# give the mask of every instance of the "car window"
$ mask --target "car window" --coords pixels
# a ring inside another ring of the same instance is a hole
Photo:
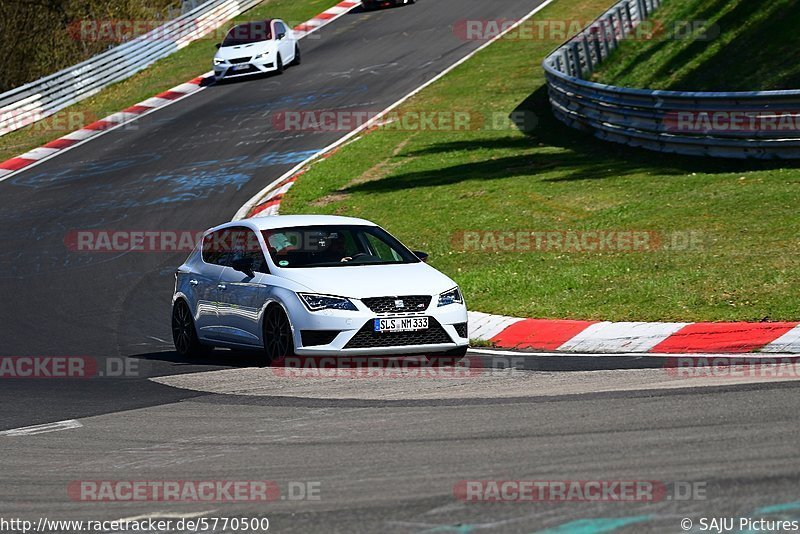
[[[269,40],[272,38],[270,21],[257,21],[239,25],[230,30],[221,44],[222,47],[235,46]]]
[[[263,273],[269,273],[268,265],[257,236],[255,232],[247,228],[236,227],[231,230],[232,251],[231,254],[231,262],[239,259],[248,258],[252,259],[252,265],[253,271]]]
[[[370,253],[384,261],[391,262],[401,261],[402,259],[398,253],[394,250],[385,242],[380,239],[376,236],[371,234],[366,234],[365,236]]]
[[[276,36],[282,34],[288,34],[287,30],[285,26],[282,22],[276,20],[275,24]]]
[[[284,268],[322,267],[416,263],[420,260],[396,239],[380,228],[369,226],[347,225],[328,225],[265,230],[263,234],[268,246],[268,252],[277,266]]]
[[[203,260],[207,263],[225,266],[232,266],[234,260],[244,258],[251,258],[254,272],[269,273],[269,268],[256,234],[250,229],[243,227],[233,227],[208,234],[204,237],[202,250]]]
[[[226,266],[229,264],[230,248],[229,243],[225,238],[226,232],[222,230],[207,234],[203,239],[202,256],[204,263]]]

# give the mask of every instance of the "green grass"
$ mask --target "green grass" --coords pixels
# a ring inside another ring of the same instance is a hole
[[[556,43],[550,41],[505,39],[496,43],[405,104],[402,111],[464,111],[488,116],[518,111],[536,114],[539,123],[524,133],[510,125],[502,130],[480,126],[467,131],[404,131],[388,128],[371,132],[314,167],[299,180],[282,205],[282,213],[333,213],[365,217],[380,223],[413,248],[431,253],[431,264],[453,277],[463,288],[471,309],[517,316],[618,320],[800,320],[800,217],[800,167],[782,168],[776,164],[672,157],[603,143],[560,125],[550,113],[540,62]],[[589,253],[464,251],[450,241],[462,230],[536,230],[648,230],[659,233],[694,232],[701,237],[697,247],[688,251]],[[543,21],[595,17],[609,6],[609,0],[560,0],[536,16]]]
[[[27,127],[0,137],[0,162],[58,138],[93,121],[114,113],[211,70],[213,57],[216,51],[215,44],[220,41],[209,37],[198,40],[180,51],[157,62],[145,70],[122,82],[112,85],[93,97],[80,102],[61,111],[54,117],[44,119]],[[272,17],[284,19],[288,23],[295,25],[305,21],[335,4],[336,0],[267,0],[260,5],[236,18],[235,22],[264,19]],[[218,36],[234,22],[230,22],[212,35]]]
[[[800,3],[793,0],[773,0],[767,3],[748,0],[667,0],[652,20],[662,29],[652,40],[636,39],[626,41],[593,77],[596,81],[631,87],[695,91],[739,91],[785,89],[800,89],[800,63],[791,60],[800,42],[800,35],[797,31],[797,22],[800,18]],[[706,28],[695,35],[695,39],[669,38],[682,33],[669,30],[681,27],[680,21],[707,21]]]

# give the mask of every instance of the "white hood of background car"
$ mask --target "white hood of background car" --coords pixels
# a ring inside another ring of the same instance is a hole
[[[414,264],[335,267],[298,268],[280,269],[280,276],[293,280],[309,288],[309,292],[360,299],[365,297],[422,295],[435,295],[456,287],[455,281],[424,263]]]
[[[250,57],[276,49],[276,44],[272,41],[264,41],[262,42],[252,43],[227,47],[223,47],[218,50],[215,56],[216,58],[226,60],[245,57]]]

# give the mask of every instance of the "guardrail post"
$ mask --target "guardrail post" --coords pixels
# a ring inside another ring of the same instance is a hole
[[[632,31],[634,24],[629,1],[624,4],[624,8],[628,21],[628,31]]]
[[[615,11],[617,18],[619,22],[619,29],[620,33],[618,36],[620,40],[625,38],[627,34],[627,24],[624,18],[623,12],[621,7],[617,7]]]
[[[595,54],[596,62],[599,65],[603,60],[601,48],[599,41],[597,27],[592,26],[590,30],[593,36],[593,46]]]
[[[582,71],[583,70],[577,43],[574,41],[572,41],[570,47],[574,63],[575,68],[575,72],[574,76],[579,78],[583,78]]]
[[[587,77],[594,71],[594,67],[590,51],[586,33],[585,32],[581,34],[582,36],[581,42],[585,59],[587,71],[588,72]]]
[[[610,53],[610,49],[609,47],[607,29],[605,24],[601,19],[600,24],[600,29],[602,36],[602,49],[604,54],[603,57],[604,60],[607,59]]]
[[[570,61],[567,51],[566,47],[561,49],[561,59],[563,63],[564,67],[562,71],[566,74],[572,76],[571,72]]]
[[[615,30],[613,14],[606,19],[608,26],[607,31],[607,35],[610,30],[610,46],[612,50],[616,48],[618,43],[617,42],[616,30]]]

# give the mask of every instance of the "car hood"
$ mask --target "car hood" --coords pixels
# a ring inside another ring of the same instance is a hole
[[[215,56],[216,58],[225,60],[244,57],[249,57],[269,51],[273,50],[275,46],[273,41],[262,41],[264,42],[253,43],[219,48]]]
[[[370,297],[416,295],[436,295],[457,286],[453,280],[425,263],[397,265],[367,265],[363,266],[281,269],[281,276],[295,281],[307,287],[312,292],[360,299]]]

